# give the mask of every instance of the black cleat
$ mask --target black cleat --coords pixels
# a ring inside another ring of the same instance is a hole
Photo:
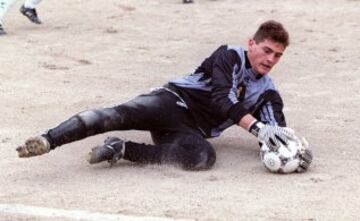
[[[184,5],[185,4],[189,3],[193,3],[193,0],[183,0]]]
[[[90,164],[94,164],[99,163],[103,161],[107,161],[112,165],[122,158],[124,154],[125,148],[124,149],[125,144],[126,143],[122,140],[116,137],[109,137],[103,142],[105,143],[101,146],[94,147],[90,153],[89,152],[89,157],[88,161]]]
[[[36,9],[26,8],[23,4],[20,9],[20,12],[25,16],[32,22],[36,24],[40,24],[42,23],[39,19],[37,15]]]
[[[2,25],[0,23],[0,36],[3,35],[7,34],[6,33]]]

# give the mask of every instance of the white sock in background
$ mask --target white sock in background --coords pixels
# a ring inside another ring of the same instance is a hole
[[[27,8],[33,9],[42,1],[40,0],[26,0],[24,4],[24,7]]]
[[[6,13],[14,1],[15,0],[0,0],[0,24],[2,24],[3,18]]]

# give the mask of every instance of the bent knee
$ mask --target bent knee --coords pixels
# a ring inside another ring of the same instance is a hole
[[[212,148],[206,148],[201,151],[198,152],[184,160],[183,165],[183,169],[188,170],[207,170],[211,168],[215,163],[216,159],[216,154],[215,150],[211,147]]]

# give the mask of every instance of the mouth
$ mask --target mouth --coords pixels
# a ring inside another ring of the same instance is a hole
[[[262,69],[269,70],[273,67],[269,66],[271,65],[261,64],[261,68],[262,67],[264,68]]]

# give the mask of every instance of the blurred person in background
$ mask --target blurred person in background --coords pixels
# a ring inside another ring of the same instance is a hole
[[[36,9],[35,9],[37,5],[42,1],[40,0],[25,0],[24,4],[22,5],[20,9],[20,13],[21,13],[25,16],[32,22],[36,24],[41,24],[41,22],[39,18],[38,17]],[[8,10],[15,0],[0,0],[0,35],[2,35],[6,34],[6,31],[4,30],[3,21],[4,16]]]

